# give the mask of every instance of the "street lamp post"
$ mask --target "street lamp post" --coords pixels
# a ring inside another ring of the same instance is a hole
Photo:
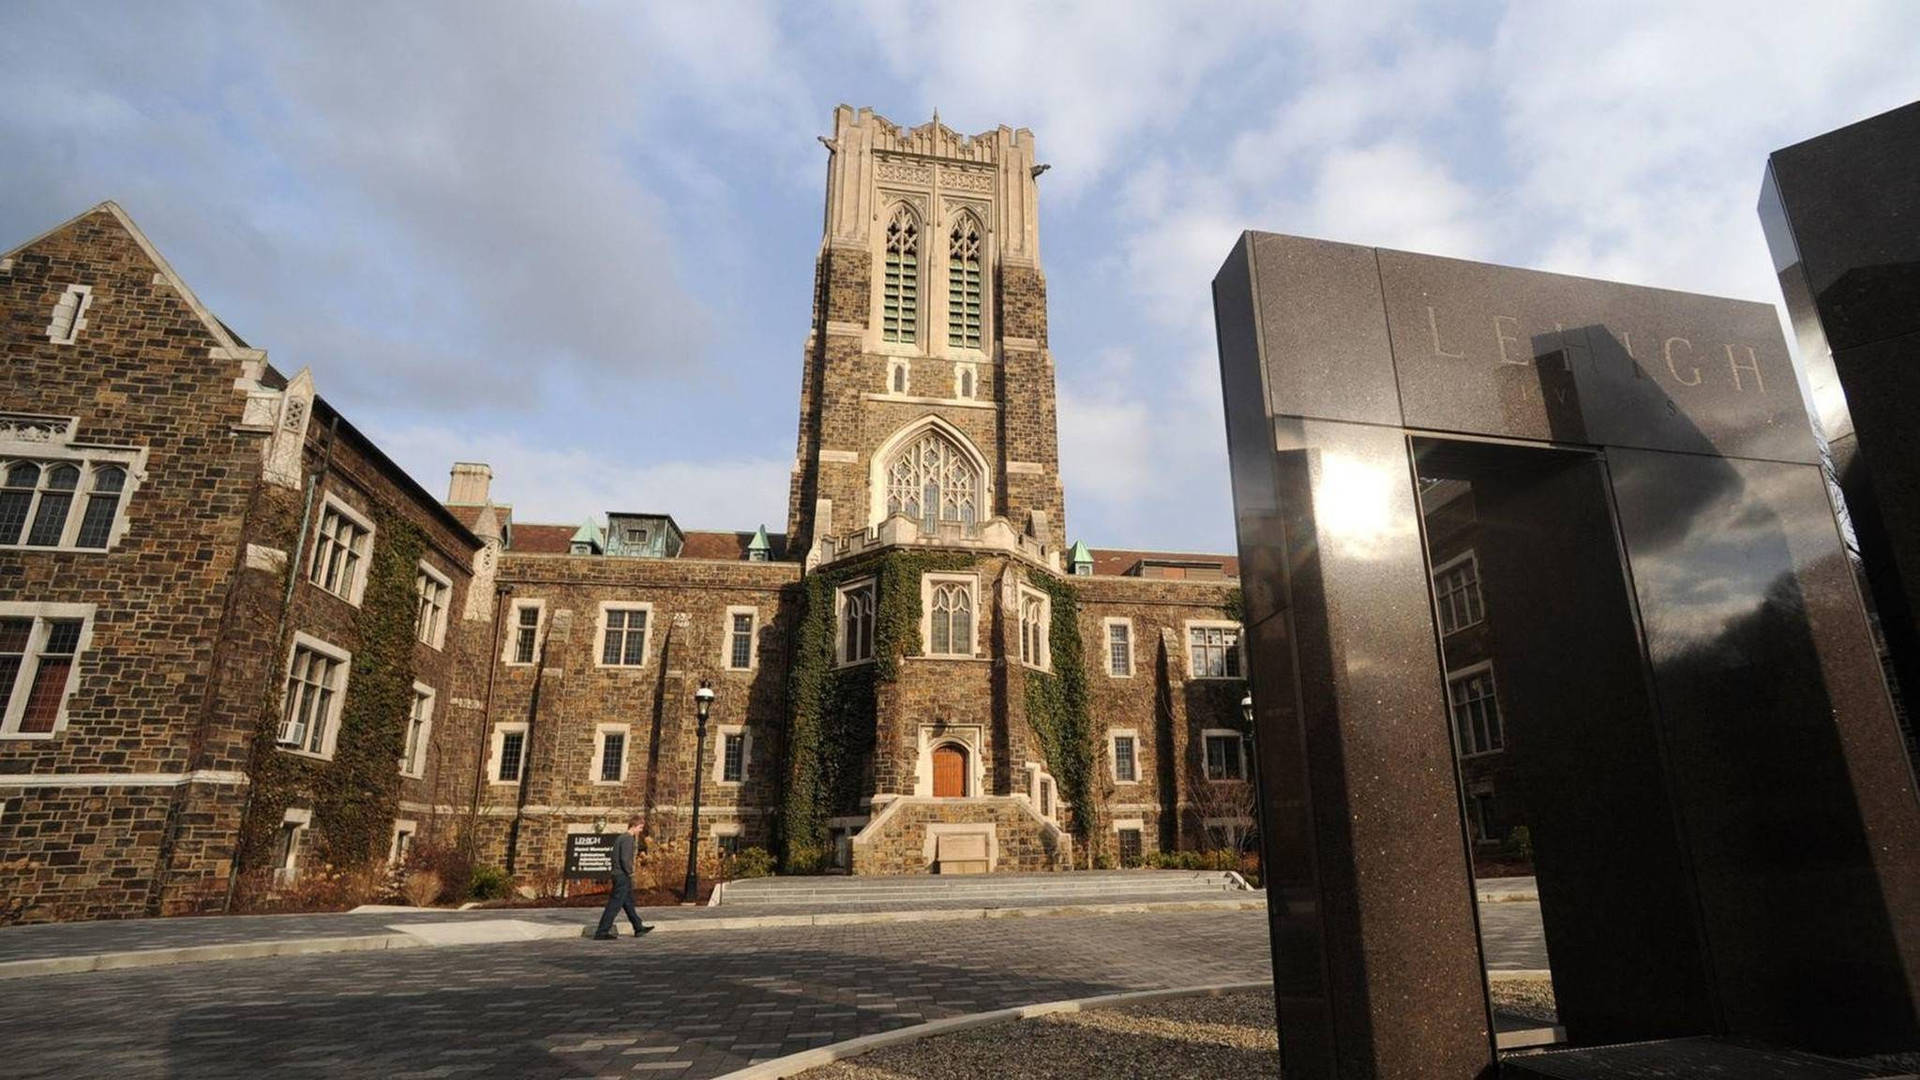
[[[1264,838],[1264,793],[1261,788],[1258,773],[1258,752],[1254,732],[1254,702],[1249,688],[1240,703],[1241,714],[1245,725],[1245,755],[1247,760],[1248,778],[1253,788],[1255,798],[1256,830]]]
[[[699,882],[698,874],[699,818],[703,773],[703,750],[709,712],[716,693],[704,678],[694,695],[697,723],[692,804],[692,823],[690,827],[688,860],[683,892],[683,903],[697,903]]]

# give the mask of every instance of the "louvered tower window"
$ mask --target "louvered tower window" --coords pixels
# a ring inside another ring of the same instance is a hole
[[[979,231],[971,216],[963,214],[951,232],[948,267],[949,285],[948,306],[949,346],[981,349],[982,303],[982,287]]]
[[[917,340],[919,237],[918,224],[910,210],[903,206],[895,211],[887,230],[882,320],[883,340],[891,342],[913,342]]]

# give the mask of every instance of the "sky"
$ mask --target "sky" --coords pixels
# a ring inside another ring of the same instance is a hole
[[[1920,98],[1920,6],[1911,0],[1420,4],[1386,0],[1289,3],[749,3],[72,4],[9,1],[0,11],[0,248],[10,247],[107,198],[122,204],[212,310],[287,373],[311,366],[321,392],[436,495],[453,460],[488,461],[517,521],[575,522],[611,509],[667,511],[687,528],[783,527],[814,260],[820,241],[830,111],[844,101],[912,126],[933,114],[962,133],[1029,127],[1043,162],[1040,219],[1070,536],[1100,546],[1232,551],[1233,537],[1209,284],[1240,230],[1254,228],[1780,303],[1753,204],[1769,151]]]

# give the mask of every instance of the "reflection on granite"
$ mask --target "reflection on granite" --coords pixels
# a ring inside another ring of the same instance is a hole
[[[1909,700],[1920,693],[1920,464],[1913,411],[1920,373],[1920,103],[1915,103],[1777,151],[1769,157],[1757,208],[1800,347],[1820,423],[1829,439],[1847,518],[1858,533],[1858,550],[1895,681]],[[1908,760],[1920,769],[1920,745],[1909,716],[1903,716]]]
[[[1576,1042],[1729,1033],[1855,1053],[1920,1042],[1911,988],[1920,981],[1920,815],[1821,483],[1815,439],[1772,309],[1759,305],[1380,250],[1369,280],[1362,248],[1247,233],[1214,284],[1248,626],[1246,646],[1255,709],[1283,1057],[1289,1076],[1473,1074],[1493,1061],[1475,948],[1461,802],[1431,583],[1417,510],[1414,448],[1501,441],[1468,471],[1489,497],[1488,579],[1509,593],[1495,621],[1523,708],[1509,747],[1541,812],[1537,867],[1563,1017]]]

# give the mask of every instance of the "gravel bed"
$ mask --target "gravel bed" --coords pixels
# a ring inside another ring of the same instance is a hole
[[[976,1080],[985,1076],[1013,1080],[1050,1080],[1063,1076],[1097,1077],[1101,1080],[1157,1080],[1161,1078],[1193,1078],[1197,1080],[1270,1080],[1278,1074],[1279,1060],[1272,993],[1259,991],[1208,997],[1189,997],[998,1024],[878,1051],[799,1074],[807,1080]]]
[[[1550,1026],[1558,1022],[1556,1004],[1551,981],[1547,979],[1502,979],[1490,982],[1490,995],[1492,1003],[1498,1012]]]

